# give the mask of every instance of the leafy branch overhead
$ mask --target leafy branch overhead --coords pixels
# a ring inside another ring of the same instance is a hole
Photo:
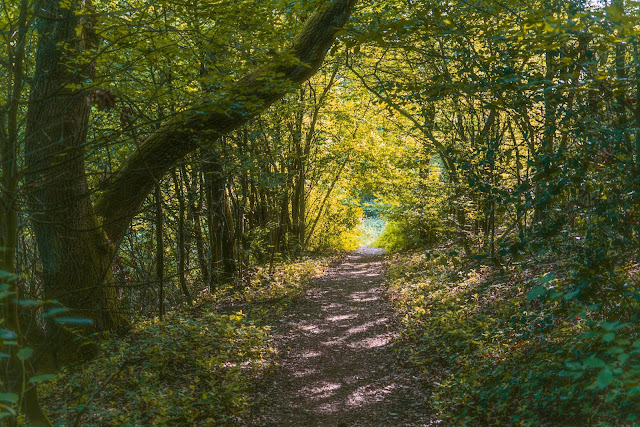
[[[311,15],[290,48],[283,53],[282,58],[262,66],[239,80],[230,88],[225,88],[225,95],[216,97],[214,106],[208,103],[180,114],[162,126],[141,144],[139,151],[131,156],[111,180],[111,184],[100,196],[96,205],[96,212],[102,217],[104,230],[113,242],[120,242],[132,218],[157,181],[180,159],[197,148],[198,144],[207,143],[240,127],[310,77],[318,70],[336,35],[347,22],[356,0],[337,0]]]

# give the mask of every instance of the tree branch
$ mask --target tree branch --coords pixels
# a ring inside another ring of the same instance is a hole
[[[196,149],[202,140],[211,141],[238,128],[261,113],[271,105],[312,76],[320,67],[339,30],[346,23],[357,0],[334,0],[326,7],[315,12],[306,23],[290,48],[282,56],[294,59],[285,64],[277,61],[262,66],[237,81],[216,104],[214,110],[206,103],[199,108],[183,112],[163,125],[143,142],[140,147],[113,176],[110,184],[99,197],[95,207],[98,215],[102,218],[104,231],[112,242],[117,246],[123,237],[132,219],[136,214],[144,200],[154,187],[155,183],[171,169],[182,158]]]

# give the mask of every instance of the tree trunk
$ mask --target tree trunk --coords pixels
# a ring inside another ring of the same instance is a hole
[[[556,112],[557,104],[554,93],[553,84],[555,73],[553,61],[553,53],[549,50],[545,51],[546,73],[543,91],[544,105],[544,132],[542,142],[535,159],[536,165],[536,172],[534,194],[535,200],[533,220],[533,224],[539,224],[547,218],[548,207],[550,195],[547,192],[548,183],[552,178],[552,157],[554,153],[554,144],[556,129]]]
[[[217,263],[212,271],[217,271],[218,281],[225,283],[233,279],[236,271],[232,225],[229,221],[230,211],[226,194],[226,179],[223,168],[217,153],[207,152],[204,168],[205,170],[205,182],[209,193],[208,204],[210,219],[209,229],[212,245],[215,245],[215,260]]]
[[[156,278],[158,289],[158,315],[161,320],[165,314],[164,295],[164,253],[163,230],[162,194],[161,185],[158,183],[155,190],[155,229],[156,251]]]
[[[183,167],[183,173],[187,189],[188,208],[189,212],[188,216],[192,223],[198,258],[203,283],[209,284],[209,270],[205,253],[205,244],[203,236],[201,221],[201,214],[204,198],[204,186],[197,187],[201,175],[199,171],[195,172],[195,176],[189,181],[188,176],[187,168]]]
[[[174,171],[172,175],[174,183],[175,190],[179,205],[178,226],[177,234],[178,256],[178,277],[181,290],[188,303],[193,302],[187,285],[185,273],[186,261],[185,234],[185,204],[183,188],[176,172]]]
[[[91,330],[117,330],[127,326],[127,321],[118,308],[118,301],[111,271],[111,264],[115,247],[103,232],[92,206],[85,172],[84,149],[90,112],[86,92],[69,89],[70,84],[81,84],[93,75],[94,64],[85,62],[76,65],[80,72],[69,69],[68,62],[75,59],[69,57],[68,51],[82,52],[84,41],[92,35],[77,36],[75,30],[79,22],[75,11],[62,7],[54,1],[47,12],[41,16],[37,58],[28,111],[25,143],[27,175],[26,188],[33,227],[42,261],[45,299],[58,301],[73,310],[71,315],[92,319],[93,323]],[[68,345],[73,337],[55,322],[50,322],[48,331],[55,345],[52,349],[55,356],[65,359],[75,353],[77,346]],[[91,346],[81,346],[83,355],[92,355]]]
[[[210,291],[214,291],[217,285],[220,281],[218,264],[221,256],[220,246],[218,243],[218,239],[216,215],[213,208],[214,204],[214,198],[209,168],[206,152],[203,148],[201,151],[202,157],[202,165],[204,180],[204,190],[206,195],[207,217],[207,233],[209,244],[209,265],[210,279],[208,286]]]
[[[293,179],[294,184],[291,199],[292,231],[293,237],[295,241],[294,253],[298,254],[298,251],[303,249],[304,243],[304,237],[305,215],[304,211],[305,195],[305,163],[302,131],[304,118],[304,109],[300,108],[294,115],[294,130],[292,136],[293,148],[294,152],[293,167],[295,175]],[[303,105],[305,97],[305,92],[302,88],[299,92],[299,103]]]

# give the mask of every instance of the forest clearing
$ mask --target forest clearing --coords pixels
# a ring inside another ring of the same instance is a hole
[[[629,0],[453,0],[445,3],[408,0],[46,0],[0,0],[0,424],[10,426],[218,426],[291,426],[564,425],[633,426],[640,421],[640,2]]]

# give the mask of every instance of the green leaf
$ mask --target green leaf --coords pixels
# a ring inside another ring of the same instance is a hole
[[[51,374],[43,374],[41,375],[37,375],[30,378],[29,381],[31,383],[37,383],[51,380],[51,379],[55,378],[55,375]]]
[[[613,4],[607,7],[606,8],[607,16],[612,20],[615,22],[619,22],[623,17],[623,12],[624,14],[623,8],[618,4]]]
[[[566,302],[567,301],[574,298],[579,295],[580,291],[579,289],[565,293],[563,296],[563,298]]]
[[[79,317],[60,317],[55,319],[55,323],[74,325],[91,325],[95,322],[92,319]]]
[[[592,355],[588,358],[583,361],[584,366],[591,367],[596,367],[594,368],[603,367],[607,365],[600,359]]]
[[[8,272],[3,270],[1,270],[0,273],[0,280],[4,282],[7,281],[11,281],[19,277],[13,273]]]
[[[54,316],[58,314],[63,313],[69,311],[69,309],[65,307],[55,307],[50,309],[42,316],[47,317],[49,317]]]
[[[26,347],[21,349],[17,352],[17,356],[19,360],[26,360],[30,358],[33,355],[34,351],[31,347]]]
[[[19,401],[19,397],[17,394],[13,393],[0,393],[0,401],[5,402],[13,403],[17,403]]]
[[[602,322],[601,326],[602,326],[604,330],[609,331],[611,331],[616,330],[619,323],[618,321],[613,321],[615,322]]]
[[[532,300],[540,296],[544,296],[547,292],[546,288],[542,286],[537,286],[531,290],[527,295],[527,300]]]
[[[544,284],[549,282],[555,279],[553,272],[549,272],[542,277],[538,279],[538,281],[540,284]]]
[[[38,300],[24,299],[25,300],[22,299],[17,301],[20,306],[27,307],[33,307],[38,306],[43,304],[43,302]]]
[[[606,343],[612,342],[614,338],[615,339],[616,334],[612,332],[607,332],[609,333],[604,334],[602,338]]]
[[[569,369],[576,371],[576,370],[580,370],[582,366],[580,363],[576,362],[567,361],[565,364]]]
[[[625,364],[628,359],[629,361],[630,356],[631,355],[626,353],[622,353],[618,355],[618,360],[621,364]]]
[[[17,415],[15,411],[10,406],[2,404],[1,406],[0,404],[0,420],[10,416],[15,416]]]
[[[601,325],[606,331],[612,331],[616,330],[629,326],[629,323],[620,323],[619,321],[616,321],[612,322],[602,322]]]
[[[0,329],[0,338],[4,340],[12,340],[17,338],[18,336],[16,333],[8,329]]]
[[[618,346],[614,346],[614,347],[609,348],[606,353],[609,354],[619,354],[624,353],[624,349]]]
[[[611,369],[607,367],[604,367],[600,372],[597,378],[596,382],[598,386],[600,389],[604,389],[606,387],[612,382],[613,378],[613,373]]]
[[[3,299],[10,296],[15,294],[14,292],[8,291],[4,291],[0,292],[0,299]]]

